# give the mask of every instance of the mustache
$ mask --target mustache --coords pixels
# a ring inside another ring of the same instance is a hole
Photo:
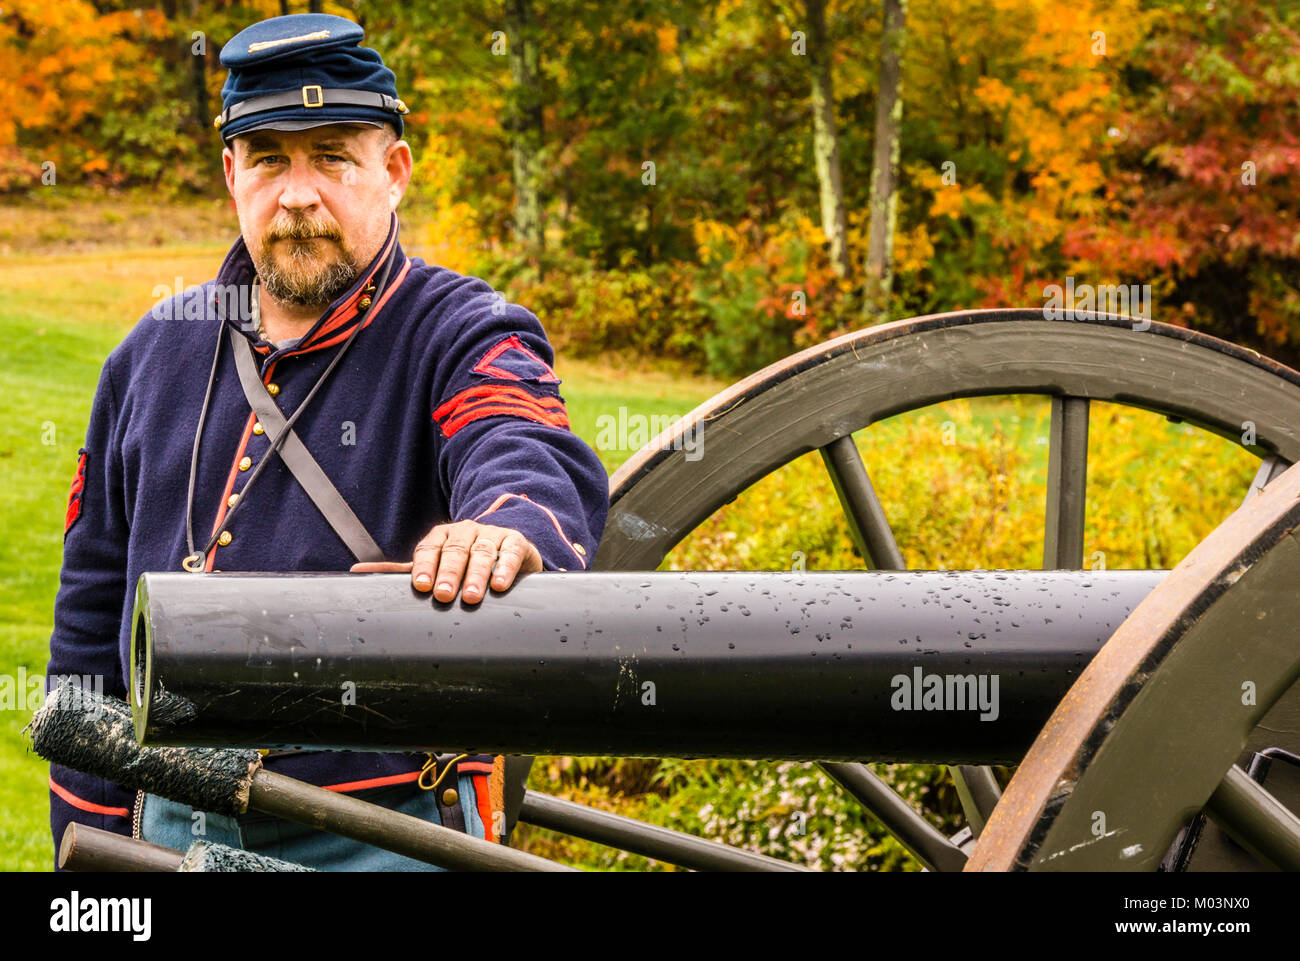
[[[338,227],[326,221],[307,218],[299,218],[285,222],[277,222],[271,225],[264,237],[264,242],[269,243],[282,239],[299,240],[322,238],[338,242],[343,239]]]

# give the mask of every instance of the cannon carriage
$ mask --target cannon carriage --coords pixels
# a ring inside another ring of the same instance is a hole
[[[914,318],[846,335],[757,372],[691,412],[631,458],[612,478],[610,516],[591,574],[535,575],[475,610],[414,595],[400,575],[144,575],[138,588],[129,696],[141,745],[473,750],[509,754],[506,816],[697,869],[781,869],[775,860],[523,791],[528,754],[778,758],[816,762],[932,871],[1300,869],[1300,554],[1294,536],[1300,515],[1300,374],[1253,352],[1183,328],[1102,314],[1047,321],[1040,310],[986,310]],[[909,572],[852,434],[880,419],[956,398],[1020,394],[1052,398],[1042,571]],[[1082,571],[1089,405],[1096,400],[1155,411],[1244,445],[1261,463],[1242,506],[1171,571]],[[655,572],[670,550],[728,501],[797,457],[819,451],[867,570],[860,572]],[[882,760],[948,764],[968,825],[956,838],[944,837],[865,765]],[[990,765],[1019,765],[1004,792]],[[344,679],[357,686],[354,705],[335,696]]]

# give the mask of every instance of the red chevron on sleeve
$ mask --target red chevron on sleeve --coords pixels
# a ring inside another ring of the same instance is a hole
[[[559,383],[559,378],[545,361],[522,343],[519,336],[515,334],[508,337],[498,343],[487,352],[472,369],[472,373],[514,381],[533,380],[540,382]]]
[[[459,392],[437,408],[432,414],[445,437],[450,438],[459,430],[473,421],[485,417],[499,415],[517,416],[548,425],[567,429],[570,425],[563,403],[557,398],[533,395],[518,387],[499,385],[479,385]]]
[[[79,453],[77,471],[71,486],[65,517],[65,536],[80,514],[85,481],[85,473],[87,457],[87,451],[83,449]]]

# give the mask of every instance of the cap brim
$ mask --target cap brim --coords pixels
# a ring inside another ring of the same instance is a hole
[[[232,136],[240,136],[257,130],[268,129],[287,131],[297,131],[321,126],[340,125],[365,125],[377,127],[382,126],[379,122],[360,120],[342,120],[338,119],[304,120],[281,119],[255,125],[243,129]]]

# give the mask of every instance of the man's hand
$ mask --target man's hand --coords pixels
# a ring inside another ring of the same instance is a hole
[[[543,565],[539,550],[518,531],[467,520],[454,523],[437,525],[416,546],[412,563],[365,562],[352,565],[352,572],[411,571],[413,588],[424,593],[432,590],[436,601],[451,602],[459,589],[466,603],[475,604],[481,601],[486,592],[490,574],[492,588],[498,591],[508,589],[518,574],[542,571]]]

